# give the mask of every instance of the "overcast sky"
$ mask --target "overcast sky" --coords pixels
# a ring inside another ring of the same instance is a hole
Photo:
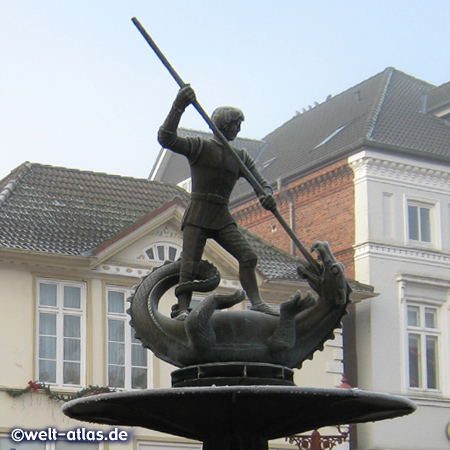
[[[199,101],[208,113],[221,104],[240,107],[246,116],[240,136],[261,139],[305,107],[324,101],[329,94],[336,95],[391,66],[437,86],[450,80],[450,58],[448,54],[450,7],[449,0],[379,0],[375,1],[331,0],[235,0],[221,1],[199,0],[0,0],[0,140],[1,156],[0,179],[24,161],[144,178],[148,176],[159,150],[155,135],[179,89],[130,20],[136,15],[183,79],[194,87]],[[205,130],[207,126],[191,107],[183,117],[182,127]]]

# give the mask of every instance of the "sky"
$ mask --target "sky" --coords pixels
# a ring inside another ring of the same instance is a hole
[[[136,16],[183,80],[195,89],[198,101],[209,114],[218,106],[229,105],[241,108],[246,116],[240,136],[261,139],[305,108],[324,101],[328,95],[336,95],[390,67],[436,85],[450,81],[450,59],[448,55],[450,4],[449,0],[379,0],[375,1],[353,0],[234,0],[222,1],[200,0],[0,0],[0,180],[25,161],[147,179],[160,149],[155,136],[178,91],[177,85],[130,20]],[[208,130],[207,124],[192,107],[188,107],[180,126],[193,129]]]

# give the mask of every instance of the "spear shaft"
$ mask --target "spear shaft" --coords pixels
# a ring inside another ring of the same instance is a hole
[[[245,177],[255,190],[259,196],[263,196],[267,194],[261,185],[256,179],[237,154],[209,116],[205,111],[196,98],[192,104],[208,125],[211,130],[233,157],[236,161]],[[137,18],[133,17],[132,21],[139,31],[177,83],[181,88],[187,85],[176,71],[144,28]],[[290,237],[313,269],[319,274],[321,273],[320,267],[318,263],[306,249],[297,236],[281,215],[277,208],[271,211],[275,217]]]

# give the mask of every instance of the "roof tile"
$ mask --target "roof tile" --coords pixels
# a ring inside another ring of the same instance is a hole
[[[28,163],[22,165],[0,183],[0,245],[5,247],[73,255],[79,255],[96,247],[145,215],[178,196],[186,203],[189,197],[184,190],[172,185],[165,185],[159,182],[77,170]]]

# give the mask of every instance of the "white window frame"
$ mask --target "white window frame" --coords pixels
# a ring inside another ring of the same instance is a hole
[[[440,211],[439,202],[435,200],[415,197],[407,195],[405,197],[405,244],[411,246],[433,249],[441,249],[441,232]],[[430,241],[423,240],[421,235],[422,233],[419,221],[419,235],[418,239],[414,239],[410,238],[410,220],[409,207],[412,206],[429,210],[430,230]]]
[[[450,361],[448,357],[450,353],[450,279],[426,277],[410,274],[400,273],[395,276],[398,283],[400,304],[401,350],[399,354],[402,370],[402,380],[403,392],[408,395],[430,397],[441,397],[450,395]],[[438,341],[437,359],[438,363],[438,389],[410,386],[409,357],[409,333],[417,330],[413,327],[408,327],[408,306],[419,306],[425,308],[436,308],[438,313],[437,322],[437,329],[432,333],[437,333]]]
[[[181,255],[182,247],[174,243],[165,241],[160,241],[162,242],[157,242],[145,248],[143,252],[150,261],[158,263],[163,263],[168,260],[173,260],[174,261],[178,259]],[[159,254],[158,247],[162,247],[164,250],[164,257],[160,259]],[[173,259],[170,258],[169,255],[170,249],[175,249],[175,255]],[[154,257],[151,259],[148,253],[152,249]]]
[[[77,389],[86,385],[86,284],[83,282],[45,278],[36,278],[36,311],[35,366],[35,379],[50,385],[60,387],[66,389]],[[56,339],[57,343],[56,352],[56,381],[52,382],[39,379],[40,357],[40,313],[56,314]],[[75,316],[80,317],[80,384],[63,383],[64,351],[64,316]],[[40,305],[40,288],[41,284],[55,285],[57,294],[57,302],[56,306]],[[64,307],[64,287],[75,287],[80,289],[80,308],[72,308]]]
[[[123,322],[124,328],[124,368],[125,372],[124,377],[124,387],[110,386],[118,390],[132,390],[132,350],[133,346],[137,345],[141,346],[141,344],[133,343],[133,339],[135,331],[129,324],[130,318],[126,311],[128,309],[127,300],[130,296],[133,290],[122,286],[108,285],[106,287],[106,362],[106,384],[109,385],[109,320],[114,320]],[[114,292],[112,291],[122,293],[125,299],[124,310],[123,312],[109,312],[108,304],[109,300],[109,292]],[[147,355],[147,379],[146,377],[147,385],[146,389],[153,388],[153,355],[151,351],[145,348]]]
[[[428,302],[406,301],[406,348],[407,354],[406,358],[407,374],[407,386],[410,391],[420,392],[439,393],[442,391],[443,375],[442,342],[443,338],[442,325],[442,321],[441,317],[443,312],[441,306],[432,302]],[[421,356],[419,371],[420,373],[419,386],[411,386],[410,371],[409,338],[412,334],[420,336],[420,358]],[[426,337],[434,337],[437,341],[437,367],[436,369],[437,387],[428,387],[427,364],[426,357],[427,353],[426,348]],[[409,307],[414,307],[419,309],[420,323],[416,326],[408,324],[408,317]],[[427,309],[436,311],[436,328],[431,328],[425,326],[425,313]]]

